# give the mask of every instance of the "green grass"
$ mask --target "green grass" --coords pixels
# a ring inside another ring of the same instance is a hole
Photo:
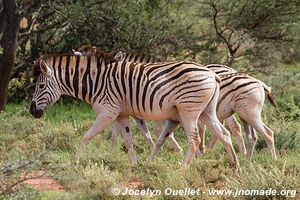
[[[259,135],[259,140],[251,163],[242,156],[238,154],[242,172],[238,178],[233,176],[229,164],[228,157],[221,144],[217,143],[214,149],[208,152],[200,158],[194,160],[189,170],[183,168],[180,164],[184,156],[171,150],[170,145],[164,147],[154,162],[147,161],[152,150],[143,138],[133,120],[132,125],[134,132],[135,150],[140,163],[136,166],[130,166],[129,157],[120,138],[116,150],[112,151],[110,138],[111,128],[106,129],[103,133],[98,135],[84,151],[79,151],[79,146],[81,139],[93,122],[95,115],[89,106],[83,103],[77,102],[69,104],[58,103],[48,110],[42,119],[33,119],[28,112],[29,106],[26,102],[17,105],[9,104],[5,112],[0,114],[0,163],[2,167],[12,163],[12,169],[19,164],[28,160],[33,159],[46,152],[42,157],[24,170],[14,171],[11,177],[5,177],[6,185],[14,181],[26,171],[44,170],[64,187],[65,192],[39,192],[30,187],[22,184],[9,195],[0,197],[10,199],[113,199],[117,198],[111,192],[112,188],[119,188],[123,190],[127,187],[133,187],[133,183],[137,184],[136,189],[154,189],[163,191],[167,188],[177,189],[194,188],[206,192],[200,196],[169,196],[163,195],[152,198],[145,197],[145,199],[229,199],[233,197],[213,196],[208,195],[209,189],[275,189],[279,191],[285,189],[297,190],[299,199],[300,185],[300,117],[299,113],[300,97],[300,83],[292,77],[300,74],[299,66],[289,67],[282,76],[276,76],[282,72],[275,71],[272,77],[259,74],[258,77],[266,81],[272,87],[278,103],[278,108],[273,108],[267,102],[264,109],[263,120],[275,133],[276,148],[278,156],[278,161],[272,160],[266,148],[265,143]],[[182,147],[186,150],[186,139],[181,129],[178,129],[175,134],[176,138]],[[239,196],[239,199],[267,199],[267,196]],[[268,199],[284,199],[284,196],[273,196]],[[131,196],[118,196],[119,199],[131,199]],[[75,154],[80,159],[75,162]],[[285,94],[284,87],[290,93]],[[150,129],[153,133],[153,125],[151,124]],[[207,142],[209,142],[210,134],[208,134]]]

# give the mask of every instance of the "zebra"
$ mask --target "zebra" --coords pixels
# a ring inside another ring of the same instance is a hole
[[[33,75],[37,76],[35,90],[30,107],[30,113],[36,118],[42,117],[47,108],[53,104],[59,99],[61,95],[68,95],[84,101],[91,105],[96,114],[96,119],[92,126],[86,133],[81,142],[81,150],[99,133],[115,121],[125,128],[122,133],[129,136],[130,140],[125,142],[132,146],[132,141],[129,123],[129,116],[134,116],[141,119],[150,120],[167,120],[166,127],[159,138],[152,155],[156,153],[157,148],[162,140],[176,128],[180,121],[187,136],[188,144],[188,148],[186,156],[183,162],[183,166],[189,166],[196,151],[200,143],[200,138],[197,134],[197,122],[199,117],[210,119],[204,122],[212,127],[214,132],[222,142],[229,156],[232,168],[236,173],[239,168],[239,163],[232,145],[230,134],[218,120],[216,114],[216,107],[219,90],[219,77],[212,71],[196,63],[192,62],[182,61],[147,64],[124,62],[111,62],[98,55],[91,55],[87,56],[70,54],[50,55],[41,56],[33,66]],[[135,160],[130,160],[133,164]]]
[[[252,114],[250,116],[245,113],[245,109],[233,108],[238,105],[235,101],[230,109],[226,106],[230,104],[222,103],[223,99],[219,99],[217,109],[221,107],[224,111],[222,112],[217,110],[218,117],[222,122],[225,121],[231,132],[236,138],[239,151],[243,154],[250,160],[251,160],[257,140],[255,129],[259,131],[263,136],[267,144],[273,158],[276,160],[277,158],[274,145],[274,135],[272,130],[263,123],[260,117],[264,102],[265,94],[257,95],[263,89],[267,94],[267,96],[273,106],[276,106],[272,96],[271,88],[261,81],[245,74],[238,73],[236,70],[225,65],[213,64],[204,66],[210,69],[223,78],[220,85],[221,92],[220,96],[226,92],[233,92],[233,95],[238,96],[244,99],[244,105],[246,101],[250,101],[245,107],[249,110],[248,114]],[[130,59],[134,59],[140,62],[147,63],[149,60],[149,56],[145,56],[145,54],[130,53],[122,52],[122,55],[116,56],[118,60],[125,60],[130,62]],[[234,112],[238,113],[240,117],[243,116],[241,119],[246,133],[248,146],[246,151],[244,140],[242,135],[241,126],[233,114]],[[205,125],[199,121],[200,135],[202,136],[200,148],[201,153],[205,151],[204,137]],[[173,133],[168,137],[176,150],[177,149],[181,149],[174,137]],[[163,123],[160,121],[155,122],[156,133],[160,133],[162,129]],[[217,140],[215,136],[209,145],[209,149],[212,149]],[[147,127],[139,125],[140,129],[148,130]],[[239,89],[237,92],[234,87],[240,87],[244,90]],[[251,111],[251,105],[257,110]],[[250,91],[246,91],[245,88],[249,89],[251,87]],[[241,97],[244,91],[246,94],[242,97]],[[223,77],[227,75],[229,77]],[[197,155],[200,155],[199,151]],[[156,61],[154,56],[154,61]],[[248,83],[249,87],[247,87]],[[142,125],[143,121],[141,121]]]
[[[276,106],[275,102],[272,96],[271,88],[269,87],[263,82],[255,78],[243,73],[239,73],[234,69],[224,65],[214,64],[204,66],[213,71],[220,76],[221,80],[220,85],[220,93],[217,106],[217,114],[218,118],[221,122],[225,121],[232,133],[237,139],[238,146],[241,153],[245,154],[248,159],[251,160],[257,140],[256,130],[263,136],[273,159],[277,160],[274,143],[274,134],[272,130],[264,124],[261,118],[261,114],[265,98],[265,92],[269,100],[273,106]],[[201,141],[199,148],[202,153],[205,149],[205,124],[199,120],[198,124]],[[238,113],[244,127],[248,144],[246,151],[246,149],[242,135],[241,126],[233,114]],[[209,145],[209,149],[212,149],[218,138],[214,137],[213,138]]]
[[[108,53],[103,51],[99,49],[95,46],[89,44],[87,45],[83,45],[76,50],[72,49],[73,54],[79,56],[84,55],[82,56],[87,56],[94,55],[102,57],[105,60],[107,60],[111,62],[115,62],[120,61],[119,56],[123,56],[123,54],[121,51],[117,51]]]
[[[98,54],[100,54],[98,53],[102,51],[100,50],[95,46],[89,44],[87,45],[83,45],[80,47],[79,47],[77,51],[82,54],[85,55]]]
[[[259,131],[263,136],[267,144],[273,158],[278,159],[275,152],[273,131],[263,123],[260,117],[264,101],[264,94],[258,95],[255,93],[264,90],[267,94],[267,96],[273,106],[275,105],[272,95],[271,88],[261,81],[244,74],[238,74],[236,70],[225,65],[213,64],[205,66],[224,78],[220,85],[221,89],[221,93],[231,89],[233,93],[232,95],[237,95],[244,100],[245,95],[241,97],[242,92],[246,93],[246,97],[244,101],[250,101],[246,108],[251,110],[251,105],[257,109],[254,111],[249,111],[250,116],[246,114],[244,109],[234,108],[238,103],[233,102],[232,108],[222,111],[217,110],[218,117],[222,122],[225,121],[230,130],[237,140],[237,144],[240,152],[245,155],[250,160],[251,160],[257,140],[255,129]],[[119,52],[114,59],[130,61],[135,58],[137,60],[141,62],[146,62],[149,60],[149,56],[145,56],[145,54],[133,54],[125,52]],[[233,114],[236,111],[240,116],[243,115],[242,122],[246,133],[248,146],[246,151],[244,140],[242,135],[241,126]],[[201,153],[205,151],[204,137],[205,125],[199,121],[199,126],[202,137],[200,148]],[[179,149],[181,148],[176,141],[172,132],[169,138],[175,149]],[[156,133],[160,133],[162,129],[163,123],[161,122],[155,122]],[[223,103],[221,98],[219,102],[217,108],[226,108],[227,104]],[[210,150],[213,147],[217,140],[215,136],[209,145]],[[239,87],[244,88],[243,92],[240,88],[237,92],[234,87]],[[250,91],[245,91],[245,87],[249,89],[249,87],[255,87],[250,89]],[[223,77],[228,74],[230,78]],[[147,59],[140,59],[145,57]],[[239,101],[241,99],[235,98]],[[145,126],[144,129],[148,130]]]
[[[263,137],[267,145],[273,159],[277,159],[274,142],[274,133],[269,127],[264,124],[261,118],[261,114],[263,107],[266,93],[268,99],[271,103],[271,105],[276,106],[272,93],[271,88],[261,81],[253,77],[243,73],[239,73],[235,70],[225,65],[212,64],[204,67],[209,68],[221,77],[220,90],[220,94],[217,107],[217,114],[220,121],[225,121],[233,134],[237,139],[238,145],[241,152],[250,160],[251,160],[257,140],[257,136],[256,131],[258,131]],[[245,146],[243,142],[243,138],[241,132],[241,126],[232,113],[237,113],[241,121],[245,131],[248,145],[247,147],[247,151],[244,150]],[[218,139],[214,137],[209,145],[210,150],[212,148],[217,140]],[[204,134],[202,125],[200,128],[200,135]],[[201,144],[202,150],[204,146],[204,138]],[[200,122],[199,126],[201,126]]]
[[[129,52],[124,50],[119,50],[107,53],[106,53],[108,58],[113,59],[117,61],[134,62],[146,64],[149,63],[153,63],[160,62],[162,61],[158,58],[144,53],[133,52]],[[98,54],[103,55],[104,52],[96,47],[97,46],[89,45],[84,45],[79,48],[78,49],[77,51],[73,50],[74,55],[84,55],[86,56],[94,54]],[[155,145],[152,139],[150,132],[147,127],[145,121],[137,118],[134,118],[139,128],[139,129],[146,140],[152,148],[153,151],[155,146]],[[119,127],[118,124],[114,124],[112,134],[112,148],[114,149],[116,146],[118,137],[121,132],[122,127]],[[182,152],[183,150],[177,142],[174,137],[174,134],[171,134],[168,138],[175,151]],[[161,121],[155,121],[155,132],[157,137],[159,137],[159,135],[162,131],[163,122]],[[133,152],[132,150],[128,152]]]
[[[236,137],[239,150],[244,155],[250,160],[251,160],[257,140],[255,129],[262,134],[268,146],[272,157],[276,160],[277,158],[274,143],[274,136],[273,131],[262,122],[261,118],[261,114],[265,98],[264,93],[260,95],[256,95],[261,91],[265,91],[272,105],[276,106],[272,96],[271,88],[261,81],[245,74],[238,73],[236,70],[225,65],[214,64],[204,66],[210,69],[223,78],[221,82],[220,88],[221,95],[227,91],[233,93],[230,95],[239,96],[245,92],[244,97],[240,97],[246,101],[250,101],[245,107],[250,111],[247,113],[252,115],[245,114],[245,109],[238,108],[234,108],[239,103],[233,102],[231,109],[226,106],[230,104],[222,103],[223,99],[219,99],[217,109],[223,108],[223,112],[217,110],[218,118],[223,122],[224,120],[234,136]],[[145,54],[134,54],[123,52],[115,59],[121,60],[132,61],[129,59],[134,59],[143,62],[147,62],[150,56],[146,56],[146,59],[142,59]],[[246,133],[248,146],[246,151],[244,140],[242,135],[241,126],[233,114],[234,112],[238,113],[240,117],[243,116],[241,119]],[[199,127],[202,138],[200,148],[201,153],[205,151],[204,137],[205,125],[199,121]],[[167,138],[169,138],[175,149],[181,149],[174,137],[173,133]],[[160,133],[162,129],[163,123],[158,121],[155,123],[156,133]],[[218,139],[215,136],[209,145],[211,150]],[[140,129],[143,133],[142,128],[146,132],[148,131],[147,127],[140,125]],[[251,110],[251,105],[257,109],[255,111]],[[242,88],[236,91],[234,87],[240,87]],[[249,89],[251,87],[250,91],[245,91],[245,87]],[[229,78],[223,76],[229,75]],[[142,120],[140,124],[144,124]],[[197,155],[200,155],[199,151]],[[155,61],[155,56],[153,60]],[[113,139],[117,137],[113,137]]]
[[[135,52],[131,52],[123,50],[117,50],[119,51],[111,52],[111,54],[115,55],[114,59],[121,61],[139,63],[147,64],[148,63],[154,63],[161,62],[161,59],[151,55],[144,53]],[[146,138],[149,142],[149,138],[151,138],[151,135],[148,129],[144,120],[139,119],[135,118],[136,122],[137,123],[140,130],[143,134],[148,136]],[[170,133],[167,138],[171,144],[174,150],[178,152],[182,152],[183,150],[176,140],[173,133]],[[154,121],[155,134],[158,138],[162,132],[163,122],[164,121]],[[112,133],[112,142],[114,147],[116,143],[118,135],[121,132],[117,129],[121,129],[116,127]],[[154,148],[156,146],[153,146],[153,150]],[[151,144],[150,141],[149,144]]]

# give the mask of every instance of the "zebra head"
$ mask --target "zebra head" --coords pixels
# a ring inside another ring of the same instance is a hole
[[[40,118],[42,117],[45,110],[59,99],[62,93],[54,76],[53,73],[52,69],[48,67],[45,61],[41,60],[39,62],[34,64],[36,69],[34,69],[34,73],[39,74],[35,77],[37,77],[35,88],[35,92],[34,92],[30,107],[30,113],[36,118]]]

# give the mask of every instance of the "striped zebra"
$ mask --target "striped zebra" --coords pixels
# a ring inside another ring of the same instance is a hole
[[[217,110],[218,116],[221,122],[225,121],[231,132],[236,138],[239,150],[242,154],[246,155],[249,160],[252,158],[253,153],[257,140],[257,136],[255,130],[262,134],[267,144],[273,158],[277,160],[274,144],[274,138],[272,130],[263,123],[261,119],[261,114],[264,102],[265,94],[258,95],[262,89],[267,93],[267,97],[274,106],[275,104],[272,97],[271,88],[264,83],[250,76],[244,74],[240,74],[235,70],[225,65],[213,64],[205,66],[224,78],[220,85],[221,92],[220,97],[226,92],[233,93],[228,97],[223,98],[230,98],[233,96],[237,96],[242,99],[235,98],[239,101],[244,98],[243,105],[246,101],[250,101],[244,106],[237,102],[231,102],[232,106],[230,109],[227,106],[229,102],[222,103],[223,99],[219,99]],[[233,114],[234,112],[238,113],[242,121],[246,133],[248,146],[246,151],[245,143],[242,135],[241,126]],[[122,53],[125,54],[117,58],[120,60],[130,61],[130,58],[134,58],[138,57],[143,58],[143,54],[126,55],[126,51]],[[173,134],[169,136],[175,149],[179,149],[181,148],[176,141]],[[155,122],[156,133],[160,133],[163,125],[162,122]],[[200,147],[201,152],[204,152],[205,148],[204,139],[203,135]],[[199,123],[200,133],[204,134],[205,126],[203,123]],[[212,149],[217,139],[215,136],[208,147]],[[254,110],[247,112],[252,115],[244,114],[246,109],[251,110],[253,105]],[[147,56],[146,59],[138,59],[142,62],[147,62],[148,58]],[[223,112],[218,109],[224,107]],[[249,92],[245,90],[250,88]],[[245,109],[241,109],[241,107],[246,107]],[[240,108],[233,108],[236,106]],[[148,130],[145,126],[144,129]]]
[[[117,52],[113,52],[111,53],[115,55],[114,59],[116,59],[119,61],[131,62],[138,63],[146,64],[149,63],[153,63],[162,62],[159,58],[143,53],[134,52],[130,52],[122,50],[121,50],[116,53]],[[150,145],[152,140],[151,135],[146,125],[145,121],[137,118],[135,118],[135,120],[140,130]],[[180,146],[175,139],[174,135],[173,133],[168,136],[168,140],[169,140],[172,146],[175,151],[182,152],[183,150]],[[163,125],[163,121],[155,121],[154,124],[156,136],[159,137],[159,136],[163,129],[161,128]],[[120,128],[115,128],[112,134],[112,140],[113,146],[115,146],[117,141],[117,138],[120,132]],[[154,145],[153,148],[155,147]]]
[[[217,107],[217,114],[220,121],[225,121],[230,129],[234,136],[236,136],[240,151],[247,154],[247,158],[251,160],[257,140],[256,130],[263,136],[263,137],[273,158],[277,159],[274,142],[274,134],[272,130],[264,124],[261,118],[261,115],[265,99],[265,92],[267,95],[268,99],[274,107],[276,105],[272,96],[271,88],[269,87],[263,82],[246,74],[240,73],[233,69],[227,66],[213,64],[205,66],[221,76],[220,90],[220,94]],[[237,113],[242,122],[246,135],[248,145],[247,148],[247,153],[245,152],[241,130],[241,126],[232,113]],[[209,145],[209,148],[212,148],[217,140],[215,136]],[[203,141],[201,144],[203,149]]]
[[[84,101],[91,105],[96,114],[96,119],[94,123],[84,136],[81,143],[81,148],[84,148],[89,141],[115,121],[125,128],[121,133],[131,135],[129,124],[129,116],[134,116],[141,119],[150,120],[167,120],[167,125],[156,144],[155,151],[161,140],[174,131],[180,121],[186,133],[188,142],[188,150],[183,165],[189,166],[196,151],[200,143],[200,138],[197,134],[197,122],[199,117],[203,117],[210,120],[204,122],[213,128],[214,132],[222,142],[229,156],[232,167],[236,173],[238,169],[238,161],[231,142],[230,134],[217,119],[216,112],[216,107],[219,90],[218,76],[210,70],[192,62],[171,62],[148,64],[142,64],[126,62],[110,62],[97,55],[92,55],[88,56],[69,54],[62,54],[60,55],[47,55],[41,56],[33,66],[33,74],[37,77],[35,90],[30,107],[30,113],[36,118],[40,118],[48,107],[53,104],[59,99],[61,95],[68,95]],[[132,138],[131,141],[124,141],[132,145]]]
[[[233,99],[231,109],[227,106],[229,102],[224,103],[222,98],[219,98],[217,109],[218,118],[222,121],[225,121],[231,132],[236,137],[239,150],[242,154],[246,155],[249,160],[252,158],[253,153],[257,140],[255,129],[259,131],[263,136],[267,144],[273,158],[277,160],[274,144],[274,138],[272,130],[263,123],[261,119],[261,114],[265,98],[264,93],[262,95],[258,95],[262,89],[267,93],[267,97],[274,106],[275,104],[271,92],[271,88],[264,83],[248,75],[239,73],[236,70],[225,65],[213,64],[205,66],[222,77],[220,87],[220,97],[232,93],[229,97],[223,97],[226,98],[232,98],[232,96],[240,97],[241,99],[237,98]],[[122,52],[123,55],[116,56],[118,60],[125,60],[129,62],[134,59],[146,64],[149,60],[149,56],[145,56],[145,54],[130,53]],[[242,121],[246,133],[248,146],[247,151],[246,149],[241,129],[241,126],[233,114],[234,112],[238,113]],[[204,137],[205,125],[199,121],[199,126],[202,137],[200,148],[201,152],[205,151]],[[174,137],[173,132],[169,137],[175,149],[181,149]],[[162,129],[163,123],[161,122],[155,122],[156,133],[160,133]],[[217,140],[215,136],[209,145],[210,150],[213,147]],[[251,108],[255,108],[251,111],[247,111],[250,115],[245,114],[246,109],[251,110]],[[242,103],[247,105],[239,105],[241,100],[245,100]],[[219,108],[223,108],[223,111],[219,110]],[[148,131],[147,127],[142,127]],[[250,91],[245,91],[250,88]],[[236,106],[240,108],[233,108]],[[139,126],[141,130],[142,126]],[[156,61],[155,58],[152,60]],[[143,121],[141,121],[142,125]]]
[[[97,54],[102,56],[105,55],[105,57],[116,61],[120,61],[140,63],[144,64],[160,62],[160,59],[157,58],[153,56],[147,54],[134,52],[129,52],[121,50],[108,53],[105,53],[99,49],[95,46],[91,45],[84,45],[79,48],[78,49],[77,51],[73,50],[74,55],[82,55],[86,56],[93,55],[97,55]],[[155,145],[152,139],[150,132],[147,127],[145,121],[137,118],[134,118],[139,128],[139,129],[146,140],[152,148],[154,150]],[[118,123],[117,123],[113,125],[112,138],[112,148],[115,148],[119,134],[121,133],[122,127],[119,127]],[[174,134],[171,134],[168,138],[172,145],[175,151],[179,151],[179,152],[183,151],[183,150],[177,142],[174,137]],[[159,136],[162,131],[163,122],[161,121],[155,121],[155,130],[157,137]],[[129,152],[133,152],[133,150],[128,150]],[[126,138],[123,139],[127,140]]]
[[[218,118],[222,123],[224,120],[234,136],[236,137],[239,151],[246,155],[249,160],[252,158],[253,153],[257,140],[256,130],[262,135],[270,151],[272,158],[277,159],[274,143],[274,135],[272,130],[264,124],[261,118],[261,114],[265,98],[265,93],[273,106],[276,106],[271,92],[271,88],[261,81],[243,73],[239,73],[235,70],[225,65],[212,64],[205,66],[220,76],[221,80],[220,85],[220,93],[217,106],[217,114]],[[199,131],[201,139],[201,143],[199,147],[201,152],[204,152],[205,146],[205,123],[200,119],[198,122]],[[241,130],[241,126],[233,114],[237,113],[241,120],[245,130],[248,145],[246,150]],[[217,140],[215,135],[209,145],[209,149],[212,149]]]

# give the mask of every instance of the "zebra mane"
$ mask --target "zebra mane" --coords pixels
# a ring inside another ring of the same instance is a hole
[[[48,54],[42,55],[37,59],[36,59],[32,65],[32,74],[33,78],[37,78],[40,74],[41,72],[40,65],[39,65],[41,60],[43,60],[45,61],[50,58],[60,57],[67,56],[83,57],[87,57],[93,55],[99,60],[100,59],[106,63],[107,64],[111,63],[116,62],[116,59],[113,57],[116,56],[112,53],[106,53],[103,51],[97,51],[96,53],[88,55],[77,55],[72,52],[65,53],[59,54]]]
[[[89,45],[84,45],[77,49],[78,52],[83,54],[84,55],[99,55],[103,57],[106,57],[110,59],[114,58],[119,52],[121,52],[127,55],[130,55],[131,58],[137,57],[141,57],[145,59],[148,58],[150,59],[151,58],[160,63],[161,59],[156,57],[149,54],[138,52],[133,51],[129,51],[123,48],[116,50],[113,51],[109,53],[107,53],[101,50],[95,46],[88,44]]]

